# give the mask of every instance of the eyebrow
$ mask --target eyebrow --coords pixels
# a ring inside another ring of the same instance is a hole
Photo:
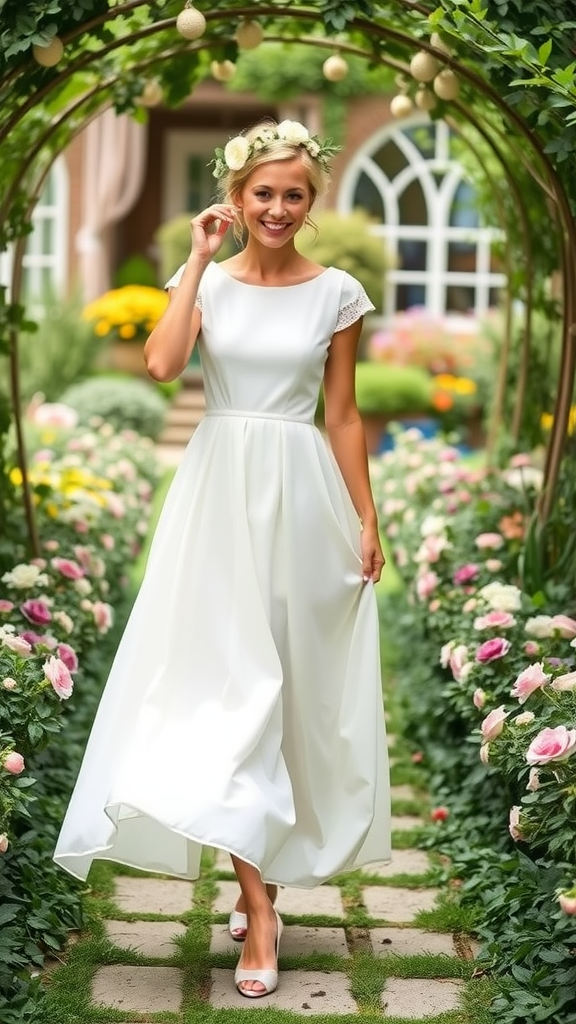
[[[253,190],[261,189],[265,189],[270,191],[274,191],[274,187],[270,185],[264,183],[260,183],[252,186]],[[306,187],[300,185],[294,185],[289,187],[284,190],[286,192],[297,191],[304,192]]]

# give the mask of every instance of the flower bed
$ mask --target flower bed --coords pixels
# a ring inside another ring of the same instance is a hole
[[[151,443],[131,432],[115,433],[98,421],[90,428],[40,426],[39,447],[32,458],[29,474],[42,538],[43,557],[26,561],[24,551],[0,577],[0,925],[0,1018],[4,1024],[21,1024],[35,1020],[41,1000],[32,975],[39,972],[47,952],[61,948],[70,928],[80,925],[80,887],[52,864],[52,851],[116,640],[114,619],[120,629],[130,598],[128,567],[135,558],[146,533],[151,497],[160,472]],[[22,485],[18,469],[9,474],[16,490]]]
[[[479,931],[485,943],[480,965],[500,976],[501,994],[493,1005],[498,1024],[537,1020],[572,1021],[576,1010],[576,917],[576,851],[573,825],[576,807],[576,605],[573,585],[554,580],[545,592],[527,593],[521,584],[540,473],[525,456],[517,456],[501,474],[463,463],[452,448],[409,432],[399,437],[396,449],[375,462],[375,481],[383,520],[399,571],[406,582],[406,604],[402,610],[394,601],[394,641],[402,668],[398,681],[410,735],[423,754],[435,800],[447,809],[447,820],[436,826],[432,840],[451,858],[464,900],[473,900],[483,908]],[[384,610],[384,629],[391,613]]]

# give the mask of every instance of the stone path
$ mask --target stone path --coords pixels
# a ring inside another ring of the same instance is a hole
[[[186,974],[194,975],[194,962],[185,962],[186,934],[194,933],[202,976],[195,998],[208,1010],[250,1011],[265,1007],[336,1022],[339,1017],[369,1012],[370,1019],[431,1020],[448,1011],[459,1011],[465,980],[472,974],[473,943],[468,937],[419,927],[414,919],[422,911],[434,908],[439,890],[429,883],[434,877],[428,855],[417,849],[396,849],[391,864],[379,864],[312,891],[285,888],[280,891],[277,906],[285,924],[280,953],[280,983],[275,993],[264,1000],[246,1000],[234,989],[233,968],[242,947],[230,938],[225,922],[238,892],[228,855],[216,850],[209,873],[213,882],[208,907],[201,880],[197,883],[144,876],[116,875],[113,915],[104,921],[106,935],[114,947],[113,963],[103,963],[92,978],[92,1008],[101,1007],[127,1014],[126,1023],[136,1013],[141,1023],[153,1014],[172,1013],[177,1021],[188,1007]],[[416,828],[422,822],[415,814],[395,817],[394,826],[397,831]],[[197,904],[196,890],[202,890],[203,929],[196,927],[190,916]],[[361,962],[372,992],[366,995],[355,976],[355,965]],[[421,957],[434,955],[435,977],[423,976]],[[401,786],[392,793],[400,801],[415,801],[411,787]],[[454,1020],[468,1020],[457,1013]]]

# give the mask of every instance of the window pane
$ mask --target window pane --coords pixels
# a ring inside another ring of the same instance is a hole
[[[406,310],[415,306],[424,306],[426,294],[424,285],[420,284],[402,283],[397,286],[397,291],[396,310]]]
[[[466,242],[450,242],[448,245],[448,270],[455,272],[475,272],[476,268],[476,245]]]
[[[207,165],[211,158],[211,154],[195,154],[189,156],[187,173],[188,179],[187,202],[187,212],[197,213],[206,208],[213,200],[215,189],[215,182],[210,169]]]
[[[475,305],[475,289],[469,286],[448,284],[446,290],[446,310],[466,313],[474,309]]]
[[[404,225],[425,225],[429,222],[424,194],[419,180],[414,180],[407,187],[399,198],[400,212],[400,222]]]
[[[408,161],[405,155],[393,141],[389,141],[379,150],[373,155],[372,159],[385,174],[387,178],[391,181],[408,165]]]
[[[427,244],[424,240],[410,239],[400,239],[398,245],[398,260],[400,269],[405,270],[413,270],[424,271],[426,268],[427,252]]]
[[[374,184],[363,171],[358,179],[358,183],[354,194],[353,205],[354,209],[360,207],[366,211],[369,215],[381,223],[385,223],[384,203],[382,197]]]
[[[473,188],[466,181],[461,181],[456,191],[453,201],[450,217],[450,226],[469,227],[475,227],[479,226],[479,221],[476,194]]]
[[[436,127],[428,124],[414,127],[403,132],[412,142],[424,157],[432,158],[435,153],[435,141]]]

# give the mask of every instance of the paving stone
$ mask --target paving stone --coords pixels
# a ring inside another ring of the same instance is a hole
[[[430,862],[427,854],[422,851],[413,849],[392,850],[392,858],[390,863],[378,862],[369,865],[364,869],[371,874],[381,877],[389,877],[400,874],[412,875],[424,875],[430,870]]]
[[[178,880],[168,880],[146,877],[117,876],[115,902],[123,911],[135,913],[155,913],[170,916],[177,916],[191,909],[193,894],[193,885],[189,882]]]
[[[408,801],[413,801],[418,799],[412,786],[404,784],[403,785],[391,786],[390,792],[392,801],[397,800]]]
[[[174,937],[185,935],[186,927],[179,922],[167,921],[137,921],[133,922],[106,920],[105,927],[108,937],[115,945],[123,949],[132,949],[144,956],[165,958],[173,955],[177,948],[174,942]]]
[[[233,867],[229,852],[219,849],[215,849],[215,859],[214,866],[216,870],[229,873],[233,871]]]
[[[308,890],[289,887],[280,888],[276,906],[279,912],[296,916],[303,915],[327,915],[342,918],[344,914],[339,888],[335,886],[321,886]],[[229,913],[234,906],[239,894],[237,882],[218,881],[219,892],[213,906],[213,913]]]
[[[100,967],[94,977],[92,987],[92,1004],[138,1013],[153,1013],[165,1011],[175,1012],[179,1011],[182,999],[182,991],[183,971],[172,967],[143,967],[113,965]]]
[[[363,900],[370,916],[397,923],[407,923],[413,920],[416,914],[422,910],[431,910],[435,905],[439,890],[430,888],[422,889],[411,889],[399,887],[384,886],[372,887],[363,887]]]
[[[404,831],[424,827],[424,822],[422,818],[412,815],[392,816],[391,818],[391,827],[392,831]]]
[[[387,1016],[410,1020],[432,1017],[459,1008],[460,1004],[459,996],[464,987],[462,982],[453,980],[402,979],[398,978],[389,978],[382,996],[382,1002]]]
[[[242,996],[235,988],[232,971],[213,969],[212,974],[212,988],[210,998],[210,1006],[223,1009],[232,1008],[253,1009],[266,1007],[292,1011],[302,1016],[335,1014],[340,1015],[357,1013],[357,1007],[349,992],[349,980],[345,974],[337,972],[295,971],[281,971],[278,987],[274,993],[264,999],[250,999]]]
[[[432,932],[420,929],[408,928],[374,928],[369,931],[374,952],[377,956],[402,955],[442,954],[454,957],[456,953],[452,934]]]
[[[349,956],[345,933],[342,928],[312,927],[288,925],[284,927],[281,944],[281,955],[290,957],[305,956],[311,953],[334,954],[343,957]],[[221,953],[240,952],[242,945],[231,938],[227,925],[214,925],[212,929],[210,950],[214,953]]]

